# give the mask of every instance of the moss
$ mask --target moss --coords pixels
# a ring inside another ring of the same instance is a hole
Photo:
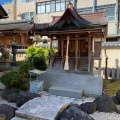
[[[108,85],[108,89],[109,95],[116,95],[116,93],[120,88],[120,80],[116,80],[112,79],[112,80],[107,79],[109,80],[105,79],[104,78],[103,82]]]

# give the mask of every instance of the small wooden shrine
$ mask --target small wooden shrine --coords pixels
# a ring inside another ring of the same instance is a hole
[[[51,39],[50,44],[50,69],[59,70],[79,71],[84,71],[93,72],[94,65],[94,61],[97,60],[98,60],[98,66],[99,72],[100,74],[101,62],[101,45],[102,41],[104,41],[106,37],[106,33],[107,19],[103,16],[100,15],[100,17],[95,17],[95,14],[92,14],[88,16],[84,15],[79,15],[76,11],[71,3],[69,1],[69,3],[66,10],[62,16],[60,17],[52,17],[54,18],[52,23],[49,24],[49,27],[47,27],[43,29],[37,29],[36,33],[41,35],[42,36],[47,36]],[[58,49],[57,53],[53,56],[52,55],[52,47],[53,41],[57,41],[58,43]],[[93,19],[92,17],[93,15]]]

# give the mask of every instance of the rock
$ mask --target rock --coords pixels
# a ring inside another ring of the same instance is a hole
[[[120,103],[117,99],[116,96],[113,96],[111,97],[115,104],[118,104],[116,105],[120,104]]]
[[[97,104],[97,110],[100,112],[113,112],[117,111],[117,108],[113,100],[112,99],[109,95],[102,95],[98,97],[93,101]]]
[[[17,94],[17,90],[12,88],[10,89],[4,89],[1,93],[1,97],[6,100],[8,101],[7,98],[9,98],[10,95]]]
[[[81,106],[81,110],[88,114],[90,114],[96,111],[97,105],[96,103],[92,102],[86,102],[88,103],[84,103],[79,106]]]
[[[35,93],[25,92],[20,92],[18,95],[17,93],[16,100],[17,107],[20,107],[21,106],[28,101],[36,97],[40,97],[40,95]]]
[[[120,91],[119,89],[116,93],[116,97],[119,102],[120,102]]]
[[[4,84],[0,82],[0,91],[6,88]]]
[[[70,103],[65,103],[62,107],[57,114],[55,118],[55,120],[57,120],[59,115],[68,107]]]
[[[15,116],[15,112],[17,109],[9,105],[5,104],[0,104],[0,114],[5,116],[5,120],[10,120]],[[3,119],[4,120],[4,116]],[[1,116],[1,118],[2,118],[2,117]]]
[[[17,94],[10,94],[6,96],[6,100],[9,102],[11,102],[15,103],[16,101]]]
[[[94,119],[80,109],[78,105],[70,104],[57,118],[54,120],[94,120]]]

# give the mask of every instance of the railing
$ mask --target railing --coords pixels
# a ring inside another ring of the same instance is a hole
[[[111,79],[120,79],[120,68],[107,68],[107,74],[106,72],[108,79],[110,78]],[[101,77],[105,78],[105,68],[102,68],[103,74],[103,76]]]

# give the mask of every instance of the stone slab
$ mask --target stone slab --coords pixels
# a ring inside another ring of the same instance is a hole
[[[62,107],[64,104],[74,102],[75,99],[73,98],[64,97],[58,96],[57,97],[52,95],[53,96],[44,96],[35,98],[29,101],[22,106],[17,110],[15,114],[16,116],[17,117],[18,117],[31,120],[54,120],[55,117],[58,112]]]
[[[83,90],[75,89],[68,88],[62,87],[60,87],[53,86],[49,88],[49,93],[55,95],[64,96],[65,97],[69,97],[81,99],[83,96]]]

